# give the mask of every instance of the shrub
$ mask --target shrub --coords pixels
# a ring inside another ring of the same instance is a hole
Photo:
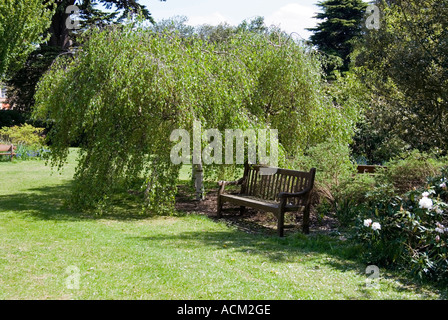
[[[334,209],[339,223],[344,227],[349,226],[354,220],[360,207],[368,204],[368,198],[373,196],[369,192],[373,190],[376,182],[373,176],[365,174],[356,174],[344,177],[339,185],[334,188]]]
[[[373,203],[369,206],[361,206],[357,208],[358,210],[354,225],[354,237],[356,241],[363,244],[364,250],[362,258],[366,263],[388,266],[401,263],[401,255],[405,241],[402,236],[394,227],[394,223],[396,219],[396,213],[401,209],[401,198],[393,196],[391,197],[385,197],[380,201]]]
[[[398,157],[395,157],[386,164],[388,170],[380,171],[380,178],[384,178],[383,182],[392,183],[398,194],[402,194],[410,190],[415,187],[417,188],[425,186],[428,177],[440,174],[440,170],[443,165],[443,163],[430,155],[426,153],[419,152],[417,149],[407,154],[402,154]]]
[[[20,125],[24,123],[26,119],[25,118],[24,114],[16,110],[0,110],[0,128],[5,127],[9,127],[15,125]]]
[[[332,186],[337,186],[345,179],[355,173],[356,169],[355,165],[350,161],[350,150],[348,145],[344,145],[336,141],[330,139],[326,141],[308,149],[307,153],[295,161],[297,167],[308,168],[315,167],[317,170],[316,174],[317,180]]]
[[[40,147],[44,145],[44,141],[43,134],[44,128],[37,128],[33,126],[28,124],[21,125],[23,126],[4,127],[0,129],[0,140],[7,143],[11,143],[15,145],[25,145],[35,147]]]
[[[313,167],[317,168],[315,185],[313,189],[312,202],[312,206],[315,212],[320,216],[329,211],[334,207],[335,199],[335,194],[341,182],[346,180],[353,175],[356,169],[354,165],[350,160],[350,151],[348,146],[341,144],[330,139],[327,141],[316,145],[316,146],[309,148],[307,152],[301,156],[297,157],[293,162],[293,167],[300,169],[308,169]]]

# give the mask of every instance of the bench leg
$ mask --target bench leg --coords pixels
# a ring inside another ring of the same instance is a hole
[[[240,215],[244,215],[244,214],[246,211],[246,207],[244,206],[240,206]]]
[[[277,230],[279,238],[284,236],[284,217],[285,213],[282,211],[281,210],[278,214],[277,225]]]
[[[286,198],[282,198],[280,201],[280,204],[279,209],[277,213],[277,230],[279,238],[284,236],[284,219],[286,202]]]
[[[303,219],[302,230],[304,234],[309,234],[310,230],[309,231],[310,219],[310,204],[308,204],[305,208],[304,212],[303,213]]]

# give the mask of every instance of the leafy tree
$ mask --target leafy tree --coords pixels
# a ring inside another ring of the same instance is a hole
[[[35,118],[49,119],[54,125],[48,136],[52,139],[51,164],[62,167],[71,142],[82,138],[80,159],[76,172],[72,203],[84,208],[108,203],[118,186],[130,188],[139,178],[146,197],[146,210],[159,213],[172,210],[179,167],[171,162],[170,153],[173,143],[169,140],[173,129],[185,129],[191,132],[194,119],[201,122],[202,128],[216,128],[222,132],[226,129],[275,128],[279,129],[280,163],[286,164],[287,155],[291,157],[331,137],[346,144],[351,140],[353,124],[358,117],[359,106],[342,87],[351,87],[349,79],[329,89],[323,80],[319,59],[307,48],[284,35],[241,31],[221,42],[212,42],[197,36],[185,38],[180,33],[158,32],[137,25],[117,26],[92,31],[82,43],[82,49],[72,57],[61,55],[39,84],[36,99]]]
[[[376,5],[380,8],[382,19],[380,29],[368,32],[356,53],[356,61],[359,73],[371,91],[372,101],[364,127],[357,136],[358,148],[367,153],[378,150],[383,150],[382,154],[377,154],[377,158],[382,156],[384,160],[404,150],[413,149],[445,153],[448,146],[448,116],[446,110],[448,110],[448,55],[448,14],[440,14],[448,11],[448,0],[403,1],[396,0],[394,1],[377,1]],[[363,137],[373,132],[379,142],[369,146],[362,143]]]
[[[268,31],[268,29],[265,24],[264,17],[260,16],[258,16],[249,21],[245,20],[241,23],[238,25],[237,29],[242,30],[246,30],[246,31],[262,33]]]
[[[166,32],[178,33],[180,36],[185,38],[193,36],[195,33],[195,27],[185,24],[189,19],[185,16],[175,16],[168,19],[163,19],[157,22],[152,25],[152,30],[158,33],[168,33]]]
[[[196,27],[196,33],[203,39],[212,42],[223,42],[227,40],[234,35],[236,31],[235,27],[232,26],[227,23],[222,23],[216,26],[204,24]]]
[[[32,52],[36,45],[42,42],[46,39],[43,35],[44,31],[48,28],[53,11],[53,1],[31,0],[22,0],[18,1],[12,0],[3,0],[0,4],[0,80],[3,80],[8,73],[11,73],[21,65],[31,51]]]
[[[328,65],[326,68],[327,73],[330,74],[335,70],[348,71],[350,62],[350,54],[352,53],[356,40],[360,38],[362,29],[362,22],[367,6],[367,4],[361,0],[327,0],[318,2],[317,6],[323,10],[314,17],[322,21],[314,28],[307,29],[315,34],[310,35],[310,42],[327,55]]]
[[[265,24],[264,21],[264,17],[258,16],[249,21],[245,20],[236,27],[232,26],[227,23],[222,23],[216,26],[208,25],[206,24],[196,27],[196,31],[199,36],[208,41],[215,42],[223,42],[227,40],[234,35],[239,32],[266,33],[269,31]]]

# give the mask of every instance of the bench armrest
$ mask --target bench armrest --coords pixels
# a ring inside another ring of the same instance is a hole
[[[238,179],[240,180],[232,181],[220,181],[218,182],[218,186],[232,185],[238,185],[242,184],[243,180],[244,179]]]
[[[224,191],[226,185],[242,185],[244,180],[244,178],[241,178],[241,179],[234,181],[219,181],[218,183],[219,189],[218,194],[222,194]]]

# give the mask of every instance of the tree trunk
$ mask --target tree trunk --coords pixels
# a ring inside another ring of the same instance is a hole
[[[202,164],[196,164],[198,165],[193,164],[192,167],[192,178],[194,179],[194,183],[196,191],[196,200],[201,201],[205,199],[204,187],[203,180],[203,168]]]
[[[63,50],[67,50],[70,45],[69,31],[66,25],[66,21],[71,16],[66,11],[67,7],[75,4],[75,0],[66,0],[59,4],[53,17],[51,25],[49,31],[51,35],[47,45],[61,48]]]

